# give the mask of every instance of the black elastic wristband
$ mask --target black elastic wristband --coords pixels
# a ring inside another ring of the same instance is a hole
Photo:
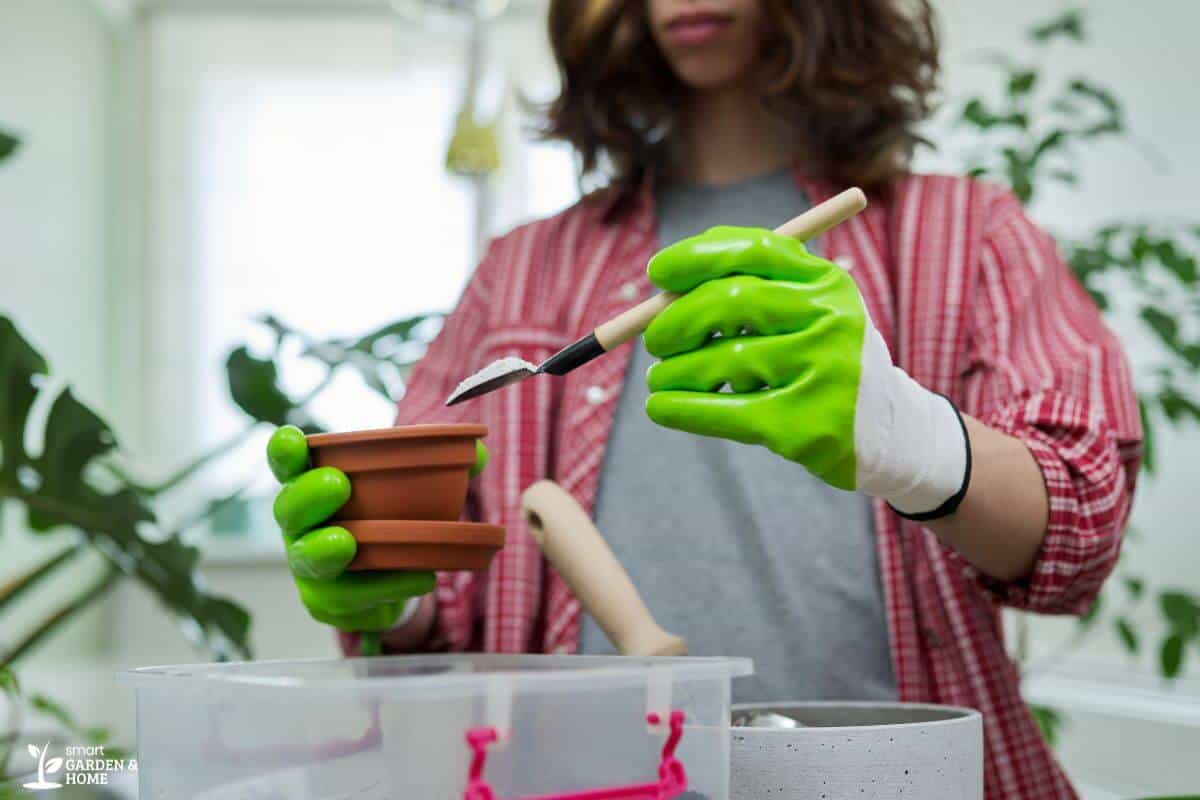
[[[900,511],[889,503],[889,507],[898,515],[904,519],[921,522],[942,518],[953,514],[962,502],[968,492],[972,471],[972,451],[968,433],[960,411],[950,398],[940,395],[946,399],[954,411],[962,430],[965,449],[965,469],[963,481],[959,490],[942,504],[938,507],[931,511],[911,514]]]

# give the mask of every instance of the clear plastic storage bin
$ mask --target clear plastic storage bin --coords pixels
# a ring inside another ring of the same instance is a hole
[[[136,691],[140,795],[143,800],[253,798],[411,798],[415,800],[514,800],[538,797],[656,797],[627,787],[658,791],[686,772],[686,793],[666,795],[721,800],[728,798],[730,678],[752,672],[749,660],[714,658],[641,659],[614,657],[465,655],[432,655],[290,662],[257,662],[147,668],[124,674]],[[670,735],[672,717],[683,725],[676,745]],[[614,788],[627,794],[586,794]]]

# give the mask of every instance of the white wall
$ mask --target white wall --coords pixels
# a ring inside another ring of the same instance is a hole
[[[107,394],[109,324],[106,294],[110,234],[108,220],[111,179],[111,65],[114,56],[110,31],[91,5],[81,0],[6,0],[0,7],[0,125],[13,129],[26,141],[17,156],[0,167],[0,274],[3,284],[0,306],[48,356],[56,372],[69,375],[88,402],[104,404]]]
[[[84,0],[5,0],[0,6],[0,125],[16,132],[25,142],[15,156],[0,166],[0,313],[12,316],[20,330],[47,358],[54,377],[71,381],[84,401],[102,410],[109,406],[110,368],[115,355],[109,346],[110,317],[107,292],[112,238],[110,225],[113,133],[111,112],[113,39],[104,19]],[[11,508],[4,518],[0,578],[11,574],[43,553],[64,546],[62,537],[34,538],[22,531],[21,521]],[[52,662],[57,654],[94,650],[102,637],[87,619],[79,621],[47,647],[43,657]],[[12,643],[33,611],[47,608],[58,599],[52,591],[1,624],[0,647]],[[75,573],[84,579],[95,566],[93,562]]]

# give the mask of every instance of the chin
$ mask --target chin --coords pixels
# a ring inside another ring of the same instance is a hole
[[[747,65],[731,59],[699,55],[695,57],[680,59],[672,65],[673,70],[682,84],[690,90],[702,92],[720,91],[737,87],[744,84],[748,70]]]

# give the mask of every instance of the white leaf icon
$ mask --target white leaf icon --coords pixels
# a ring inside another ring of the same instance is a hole
[[[40,756],[40,750],[35,745],[29,744],[27,747],[28,751],[32,757],[36,759]]]
[[[56,757],[47,762],[45,769],[46,774],[51,774],[57,772],[62,766],[64,760],[60,757]]]

